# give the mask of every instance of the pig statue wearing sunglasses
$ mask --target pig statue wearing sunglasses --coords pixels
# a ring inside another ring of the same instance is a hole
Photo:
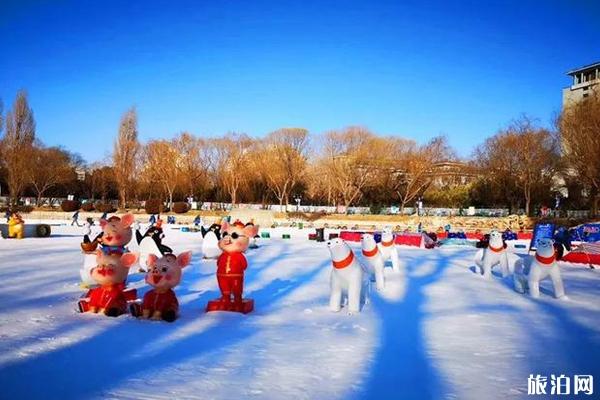
[[[251,312],[253,308],[253,300],[242,298],[243,290],[244,273],[247,266],[247,261],[243,253],[248,248],[250,240],[258,233],[258,226],[251,225],[245,226],[241,223],[235,223],[231,225],[224,221],[221,228],[221,238],[218,243],[219,247],[223,252],[217,260],[217,279],[221,294],[221,298],[216,300],[210,301],[207,307],[207,311],[233,311],[245,313]]]

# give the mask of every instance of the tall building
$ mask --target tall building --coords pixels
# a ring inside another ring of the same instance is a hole
[[[594,86],[598,85],[600,82],[600,61],[592,64],[572,70],[566,73],[573,78],[573,82],[571,86],[563,89],[563,107],[578,101],[587,97]]]

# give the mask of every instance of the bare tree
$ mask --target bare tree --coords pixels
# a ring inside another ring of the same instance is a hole
[[[6,132],[2,141],[3,157],[5,161],[7,172],[7,181],[10,193],[12,203],[16,204],[25,187],[28,183],[31,166],[30,158],[35,138],[35,122],[32,110],[28,104],[26,91],[18,91],[12,110],[9,110],[6,116]]]
[[[598,215],[600,198],[600,90],[593,90],[588,97],[565,108],[559,117],[558,121],[563,157],[568,167],[567,174],[577,177],[588,189],[590,194],[591,211],[594,216]]]
[[[173,140],[173,144],[180,156],[180,160],[182,175],[182,185],[185,189],[187,195],[191,196],[200,188],[205,189],[208,183],[207,168],[202,156],[205,145],[204,141],[187,132],[183,132]]]
[[[113,165],[116,181],[118,186],[120,205],[122,208],[126,208],[126,203],[127,195],[130,191],[131,186],[133,182],[136,168],[136,159],[140,146],[138,141],[137,114],[135,108],[131,108],[121,118],[117,140],[115,142],[113,156]]]
[[[557,168],[559,158],[557,143],[549,131],[535,126],[528,117],[524,116],[511,123],[508,127],[489,139],[475,151],[480,167],[488,177],[496,181],[498,187],[510,188],[514,184],[525,206],[525,212],[528,216],[531,211],[532,193],[543,184],[548,185]]]
[[[60,184],[70,181],[73,177],[73,168],[71,164],[71,158],[69,152],[57,147],[51,147],[47,148],[40,145],[32,148],[30,160],[31,167],[29,170],[29,180],[37,196],[37,205],[40,206],[43,195],[50,189]]]
[[[419,146],[413,142],[400,139],[394,141],[393,159],[394,169],[392,173],[393,180],[393,184],[392,188],[399,198],[402,212],[404,208],[424,192],[431,184],[435,175],[435,168],[437,163],[448,159],[454,157],[445,137],[441,136],[433,138],[427,145]]]
[[[234,205],[238,204],[240,192],[248,182],[248,170],[251,166],[249,154],[253,141],[247,135],[243,134],[230,133],[221,138],[211,140],[212,156],[212,167],[215,174],[218,185],[224,189],[228,195],[231,202]]]
[[[296,185],[303,177],[306,171],[307,158],[305,154],[308,142],[308,130],[301,128],[283,128],[269,134],[258,149],[260,155],[255,157],[258,162],[257,168],[265,179],[266,184],[275,195],[279,201],[280,208],[285,201],[287,207],[289,200],[289,195]]]
[[[156,184],[160,185],[168,196],[169,207],[171,207],[173,202],[173,194],[182,181],[183,173],[181,162],[183,158],[171,141],[163,140],[154,140],[149,142],[144,146],[143,153],[144,164],[143,164],[142,175],[148,184],[152,185]]]

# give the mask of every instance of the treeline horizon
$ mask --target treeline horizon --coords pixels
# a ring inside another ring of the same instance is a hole
[[[6,115],[0,100],[0,188],[8,191],[12,206],[23,196],[36,197],[38,207],[42,198],[74,196],[95,201],[118,200],[120,208],[134,208],[142,201],[155,198],[171,204],[192,197],[201,202],[273,204],[295,204],[294,198],[300,197],[303,204],[335,206],[368,206],[375,210],[388,206],[412,207],[419,198],[429,207],[464,208],[468,207],[522,209],[530,216],[540,205],[553,207],[561,192],[568,190],[568,197],[560,200],[563,209],[591,209],[592,215],[597,215],[600,190],[600,97],[598,93],[560,112],[553,129],[545,129],[524,114],[478,144],[470,158],[460,160],[444,136],[438,136],[423,145],[401,137],[379,135],[362,126],[351,126],[314,135],[303,128],[281,128],[261,138],[254,138],[242,133],[229,132],[221,136],[204,138],[183,131],[170,139],[154,139],[142,144],[139,140],[137,111],[132,107],[123,114],[116,130],[112,157],[105,162],[88,163],[79,155],[61,146],[47,147],[37,137],[33,111],[29,106],[26,92],[20,90]],[[84,179],[78,179],[79,171],[85,171]]]

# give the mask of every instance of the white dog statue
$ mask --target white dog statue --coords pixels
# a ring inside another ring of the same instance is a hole
[[[381,253],[384,264],[387,260],[391,260],[393,270],[396,272],[401,272],[401,267],[398,252],[394,244],[394,235],[392,229],[387,227],[382,230],[381,241],[378,245],[379,249]]]
[[[365,260],[370,277],[374,277],[375,279],[377,290],[385,290],[384,263],[383,259],[373,235],[366,233],[361,236],[361,242],[362,254]]]
[[[367,295],[363,291],[363,269],[349,246],[341,238],[336,238],[326,242],[331,254],[332,262],[332,267],[330,279],[330,309],[335,312],[340,311],[342,304],[342,296],[344,292],[347,294],[348,304],[348,314],[359,313],[362,296]]]
[[[515,290],[520,293],[525,293],[528,289],[531,296],[537,299],[540,295],[539,282],[549,276],[551,278],[554,288],[554,294],[556,298],[566,298],[562,279],[559,267],[556,261],[556,256],[554,247],[554,243],[552,239],[538,239],[536,253],[534,257],[529,257],[525,260],[520,260],[516,263],[514,277]]]
[[[504,246],[504,242],[502,238],[502,234],[500,232],[493,230],[490,235],[488,248],[483,249],[483,255],[478,251],[475,262],[478,267],[479,267],[484,278],[489,279],[491,278],[492,268],[496,265],[500,265],[502,272],[502,276],[505,277],[513,272],[513,266],[509,262],[507,252]]]

